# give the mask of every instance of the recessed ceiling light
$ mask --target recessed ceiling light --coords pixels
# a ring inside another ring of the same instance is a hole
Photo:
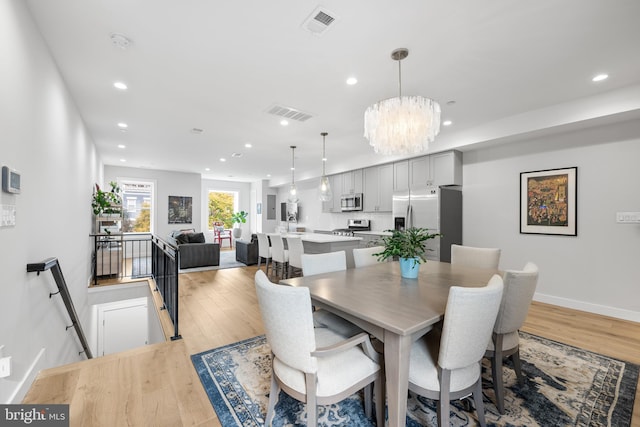
[[[271,174],[267,174],[266,177],[271,177]]]
[[[128,124],[127,124],[123,122],[119,122],[117,125],[119,128],[124,129],[128,128]]]
[[[118,147],[118,148],[123,149],[127,147],[123,144],[119,144]]]
[[[205,171],[210,171],[210,168],[205,168]]]
[[[226,162],[226,158],[220,158],[219,161],[222,162]]]
[[[599,82],[605,80],[609,77],[608,74],[599,74],[595,76],[592,79],[593,82]]]
[[[446,120],[441,123],[445,126],[449,126],[452,125],[453,122],[450,120]]]
[[[286,126],[290,123],[288,121],[283,119],[283,120],[280,121],[280,123],[282,126]]]
[[[449,100],[451,101],[447,101],[446,104],[449,105],[455,105],[456,103],[456,101],[454,100]]]
[[[120,161],[121,162],[126,162],[126,159],[121,158]]]
[[[237,158],[242,157],[242,153],[234,152],[233,154],[232,152],[232,157]]]
[[[347,84],[349,85],[353,85],[357,84],[358,81],[357,78],[353,77],[349,77],[346,81]]]
[[[124,83],[119,81],[113,84],[114,87],[120,90],[127,90],[128,86]]]
[[[196,128],[195,127],[191,129],[190,132],[194,134],[200,134],[204,131],[202,130],[204,129]]]
[[[247,148],[252,148],[252,144],[250,143],[246,143],[244,146]]]

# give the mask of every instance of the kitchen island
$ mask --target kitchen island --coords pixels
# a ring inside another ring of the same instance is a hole
[[[360,247],[361,237],[342,236],[329,234],[307,233],[290,232],[282,235],[285,238],[291,237],[293,238],[298,237],[302,239],[305,254],[315,254],[342,251],[346,251],[347,264],[347,268],[354,268],[355,266],[353,259],[353,249]]]

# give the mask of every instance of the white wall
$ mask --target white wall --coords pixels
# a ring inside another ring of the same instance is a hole
[[[101,167],[95,147],[47,49],[24,3],[20,0],[5,0],[0,3],[0,148],[0,163],[19,170],[22,175],[22,192],[18,196],[0,192],[0,204],[16,205],[16,226],[0,228],[0,345],[4,345],[4,356],[13,356],[13,371],[10,377],[0,380],[0,403],[19,402],[39,369],[56,366],[85,359],[77,353],[82,349],[72,328],[65,331],[70,322],[60,296],[48,297],[56,289],[51,272],[26,274],[26,265],[54,257],[58,258],[69,289],[82,323],[86,324],[89,315],[87,307],[87,287],[90,275],[91,242],[89,236],[92,221],[90,205],[93,183],[100,179]]]
[[[472,246],[499,247],[502,251],[500,267],[504,269],[520,269],[528,260],[537,263],[541,271],[536,296],[536,300],[636,321],[640,321],[640,302],[638,286],[640,282],[640,225],[616,224],[615,216],[616,211],[640,211],[640,169],[637,164],[640,157],[640,121],[633,121],[551,136],[541,139],[467,152],[463,155],[463,210],[463,243]],[[519,234],[519,174],[522,172],[578,166],[577,237]]]
[[[112,166],[106,165],[104,169],[104,184],[123,178],[143,179],[155,182],[155,213],[154,222],[155,228],[154,233],[161,238],[166,238],[170,231],[177,229],[194,228],[198,231],[206,230],[201,225],[201,178],[199,174],[136,168]],[[168,196],[181,196],[192,197],[192,224],[168,224]]]

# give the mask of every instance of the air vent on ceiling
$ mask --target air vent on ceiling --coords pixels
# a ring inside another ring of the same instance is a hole
[[[281,117],[302,122],[306,121],[312,117],[310,114],[302,112],[296,109],[279,105],[272,105],[267,111],[267,113],[275,115]]]
[[[316,35],[321,35],[336,21],[337,17],[332,13],[321,7],[317,7],[305,20],[302,25],[302,28]]]

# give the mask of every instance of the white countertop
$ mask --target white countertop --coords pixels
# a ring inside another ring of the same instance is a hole
[[[391,232],[385,231],[355,231],[354,234],[359,235],[366,235],[385,236],[391,236],[392,234]]]
[[[290,232],[282,235],[284,237],[300,237],[304,241],[315,243],[332,243],[354,241],[360,241],[363,239],[360,237],[355,237],[335,235],[330,234],[308,233],[304,233]]]

